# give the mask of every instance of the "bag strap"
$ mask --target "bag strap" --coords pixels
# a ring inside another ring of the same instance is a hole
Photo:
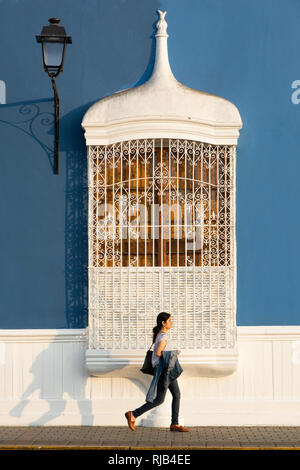
[[[151,348],[155,342],[153,342],[149,349],[148,350],[148,351],[152,349]]]

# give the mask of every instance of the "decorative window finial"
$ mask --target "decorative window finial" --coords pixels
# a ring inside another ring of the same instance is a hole
[[[161,36],[163,36],[168,37],[167,30],[167,23],[165,19],[166,11],[162,12],[161,10],[157,10],[160,16],[160,18],[156,25],[157,27],[157,32],[156,37]]]

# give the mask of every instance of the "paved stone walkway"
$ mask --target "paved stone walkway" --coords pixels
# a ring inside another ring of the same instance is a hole
[[[125,426],[115,427],[85,426],[51,426],[17,427],[10,426],[8,427],[0,427],[0,449],[14,449],[18,448],[37,449],[43,448],[78,449],[170,449],[295,449],[300,450],[300,427],[286,426],[279,427],[273,426],[239,427],[235,426],[221,427],[190,427],[190,432],[182,433],[170,432],[168,428],[160,428],[136,427],[135,433]]]

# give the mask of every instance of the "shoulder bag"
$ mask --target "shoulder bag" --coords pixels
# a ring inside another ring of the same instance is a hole
[[[152,365],[152,358],[153,352],[151,349],[151,348],[154,343],[153,342],[146,354],[143,366],[142,367],[140,370],[141,372],[147,374],[155,376],[154,375],[154,369]]]

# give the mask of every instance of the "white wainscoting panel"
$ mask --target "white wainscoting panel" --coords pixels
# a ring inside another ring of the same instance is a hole
[[[14,426],[35,425],[126,425],[124,412],[143,405],[151,377],[140,374],[142,378],[90,377],[85,366],[86,329],[70,329],[66,330],[0,330],[0,425]],[[218,425],[300,425],[300,326],[241,326],[237,328],[239,360],[237,369],[233,374],[222,377],[185,377],[184,372],[178,379],[181,391],[180,423],[189,426]],[[168,426],[170,422],[171,395],[168,393],[164,404],[138,418],[137,425],[152,426]]]

